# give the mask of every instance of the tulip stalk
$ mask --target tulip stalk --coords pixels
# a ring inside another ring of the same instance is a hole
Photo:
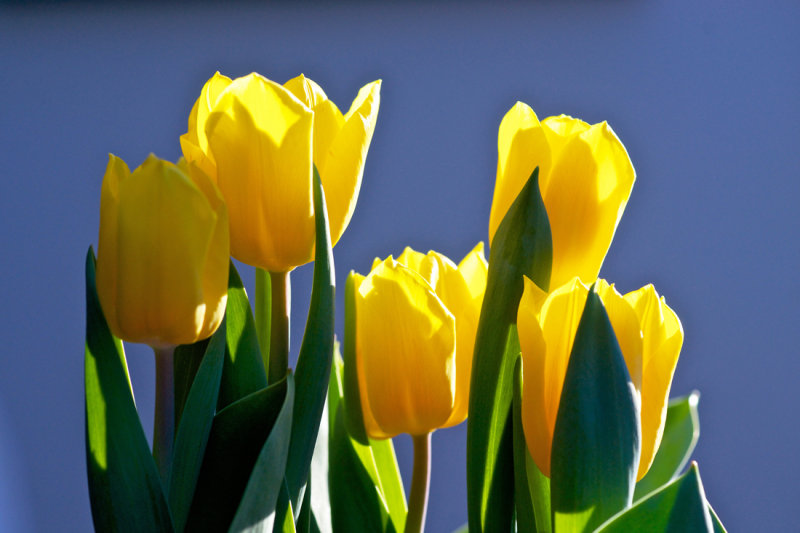
[[[256,268],[255,275],[255,316],[256,330],[263,362],[266,370],[269,365],[270,341],[271,315],[271,286],[269,273],[265,270],[261,268]]]
[[[412,436],[414,457],[411,488],[409,498],[409,506],[405,529],[405,533],[423,533],[429,493],[431,454],[431,432],[421,435]]]
[[[156,390],[153,437],[153,455],[162,480],[166,481],[170,467],[174,434],[174,384],[173,369],[174,347],[163,348],[154,347],[156,375]]]
[[[275,383],[284,377],[288,369],[289,337],[290,327],[289,322],[291,299],[290,272],[270,272],[271,312],[271,325],[269,337],[269,356],[267,368],[267,375],[268,383]]]

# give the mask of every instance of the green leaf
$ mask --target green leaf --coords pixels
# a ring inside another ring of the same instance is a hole
[[[176,434],[179,427],[185,404],[196,375],[199,369],[202,360],[206,352],[210,339],[205,339],[195,343],[186,345],[180,345],[175,348],[173,359],[174,411],[175,416],[174,425]],[[223,328],[222,324],[219,328]]]
[[[314,171],[314,194],[316,225],[315,264],[310,306],[303,339],[299,354],[295,378],[297,386],[291,435],[291,444],[286,471],[286,481],[293,507],[299,512],[302,491],[307,479],[325,401],[333,356],[335,305],[335,275],[324,192],[315,166]]]
[[[356,289],[355,278],[356,274],[351,270],[346,280],[345,293],[345,321],[343,387],[344,415],[348,432],[353,439],[360,444],[366,446],[369,442],[364,425],[357,373],[357,368],[355,352],[356,336],[356,316],[355,293]]]
[[[522,426],[521,411],[521,389],[522,385],[521,358],[518,357],[515,364],[514,381],[513,416],[514,464],[515,480],[515,506],[517,526],[519,531],[543,533],[552,531],[551,524],[550,495],[550,483],[548,478],[541,473],[533,461],[528,450]]]
[[[721,522],[718,516],[713,508],[710,504],[706,504],[711,518],[713,530],[714,533],[727,533],[726,529]]]
[[[225,354],[226,341],[225,336],[226,328],[223,322],[208,344],[187,399],[175,440],[171,471],[166,485],[169,489],[169,502],[176,531],[183,531],[190,509],[215,414]]]
[[[561,533],[590,530],[617,512],[631,505],[640,454],[640,428],[636,403],[636,393],[607,313],[593,286],[588,293],[585,306],[577,329],[563,385],[553,437],[551,457],[551,500],[555,530]]]
[[[527,275],[544,290],[548,290],[552,260],[552,242],[549,224],[539,189],[537,167],[503,219],[494,237],[490,253],[487,282],[474,349],[467,433],[467,483],[469,528],[474,533],[479,533],[489,527],[494,531],[507,531],[511,529],[514,501],[513,449],[511,407],[513,392],[513,372],[516,355],[506,348],[515,336],[510,329],[516,322],[517,311],[523,288],[523,275]]]
[[[217,413],[214,418],[186,527],[186,531],[225,531],[231,524],[262,449],[286,403],[288,377],[268,387],[255,392],[231,404]]]
[[[360,444],[348,434],[344,416],[342,397],[342,362],[337,360],[333,367],[329,396],[338,395],[340,400],[331,403],[335,411],[329,447],[329,492],[333,531],[362,532],[403,532],[407,512],[404,494],[391,440],[370,440],[367,446]]]
[[[173,531],[170,514],[163,491],[160,477],[147,442],[134,402],[122,344],[110,331],[101,309],[95,286],[95,257],[90,247],[86,259],[86,314],[87,322],[85,352],[85,425],[87,473],[94,526],[97,531],[137,532],[142,531]]]
[[[637,483],[634,495],[634,501],[638,500],[667,483],[679,475],[689,460],[699,437],[700,428],[697,407],[699,399],[699,392],[694,391],[690,395],[670,400],[667,413],[663,436],[652,465],[645,476]]]
[[[229,272],[228,294],[225,317],[226,325],[227,350],[223,370],[223,375],[218,402],[218,409],[222,409],[240,399],[267,386],[266,372],[260,353],[255,325],[247,295],[235,266],[231,261]]]
[[[632,531],[655,531],[667,533],[702,532],[714,533],[714,527],[696,464],[693,464],[685,474],[654,493],[639,501],[632,507],[612,517],[597,529],[597,533],[626,533]]]
[[[259,533],[272,531],[276,515],[276,507],[281,490],[284,489],[284,475],[290,442],[294,399],[294,378],[289,372],[285,377],[286,392],[282,407],[269,436],[263,446],[251,474],[229,532],[234,533]],[[289,511],[285,513],[284,533],[294,532],[294,524],[290,502],[287,502]],[[289,526],[285,525],[288,520]]]

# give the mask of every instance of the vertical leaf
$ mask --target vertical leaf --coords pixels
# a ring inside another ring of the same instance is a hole
[[[266,388],[251,394],[231,404],[217,413],[214,418],[186,527],[187,531],[224,531],[230,526],[239,505],[260,453],[286,402],[287,382],[286,378]]]
[[[699,393],[695,391],[688,396],[670,400],[667,412],[663,436],[652,465],[646,475],[637,483],[634,495],[634,500],[638,500],[667,483],[679,475],[689,460],[699,437],[700,428],[697,407],[699,399]]]
[[[176,531],[181,532],[185,526],[200,472],[216,409],[226,345],[225,334],[226,330],[224,320],[220,327],[207,344],[207,349],[198,368],[194,382],[189,392],[175,439],[172,466],[167,484],[169,491],[169,500]]]
[[[175,429],[176,435],[180,422],[186,401],[202,360],[206,352],[210,339],[205,339],[195,343],[186,345],[180,345],[176,347],[173,359],[173,372]],[[221,323],[220,328],[225,327]]]
[[[543,289],[548,290],[552,260],[552,241],[548,219],[539,189],[537,167],[503,219],[495,235],[490,253],[487,282],[474,349],[467,433],[467,482],[469,530],[478,533],[489,527],[494,531],[507,531],[511,529],[514,501],[513,445],[511,408],[513,389],[514,354],[507,350],[523,289],[523,275],[527,275]]]
[[[342,361],[336,361],[332,373],[329,397],[339,396],[329,403],[334,411],[329,449],[329,488],[332,526],[334,531],[361,532],[403,532],[407,512],[405,499],[391,439],[377,441],[370,439],[367,446],[358,443],[348,432],[342,398]]]
[[[325,401],[333,356],[335,305],[335,277],[324,192],[315,166],[314,171],[314,196],[316,223],[316,240],[314,274],[309,312],[303,339],[299,354],[295,378],[296,390],[289,456],[286,471],[286,482],[293,508],[300,512],[300,496],[307,479]]]
[[[223,370],[223,375],[217,408],[222,409],[232,403],[267,386],[266,372],[261,358],[255,325],[247,295],[235,266],[230,262],[228,296],[225,316],[227,347]]]
[[[369,441],[364,425],[358,381],[355,349],[356,339],[356,322],[357,324],[355,297],[357,274],[351,271],[347,277],[345,289],[345,326],[344,349],[344,366],[342,379],[343,387],[344,415],[348,432],[355,441],[362,445],[367,446]]]
[[[122,343],[113,336],[102,313],[95,286],[95,258],[91,247],[86,256],[86,302],[87,322],[85,352],[85,420],[87,473],[94,526],[97,531],[137,532],[142,531],[173,531],[171,520],[160,478],[137,413],[132,395]]]
[[[518,357],[515,367],[513,410],[515,493],[515,507],[517,527],[518,531],[548,533],[552,531],[551,522],[550,495],[550,480],[540,472],[530,455],[527,446],[522,425],[521,410],[522,375],[521,370],[522,359]]]
[[[290,442],[294,399],[294,378],[289,372],[286,376],[286,394],[280,411],[273,427],[260,452],[245,489],[229,532],[234,533],[268,533],[272,531],[276,515],[276,507],[281,490],[285,490],[284,475]],[[290,502],[286,502],[289,506],[283,525],[293,532],[294,524]]]
[[[617,512],[631,504],[639,460],[641,432],[635,391],[613,329],[599,296],[592,288],[588,293],[586,303],[576,333],[564,381],[554,432],[551,456],[551,500],[555,530],[561,533],[591,530]]]

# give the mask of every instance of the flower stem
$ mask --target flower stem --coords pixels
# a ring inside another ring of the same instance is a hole
[[[428,500],[430,476],[431,450],[431,432],[423,435],[412,436],[414,456],[412,480],[409,501],[409,508],[404,533],[423,533]]]
[[[289,339],[289,323],[291,296],[290,272],[270,272],[271,296],[271,320],[270,347],[268,365],[268,383],[275,383],[284,377],[288,369]]]
[[[269,273],[263,269],[256,267],[255,274],[255,318],[256,328],[261,354],[265,369],[268,368],[269,363],[270,341],[271,307],[271,286]]]
[[[175,415],[174,410],[174,390],[173,363],[174,347],[160,348],[155,348],[156,390],[153,439],[153,455],[160,474],[163,481],[166,482],[171,465]]]

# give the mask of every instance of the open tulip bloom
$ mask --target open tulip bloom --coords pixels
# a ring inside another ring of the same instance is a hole
[[[366,276],[353,272],[346,278],[343,353],[334,339],[335,284],[333,247],[351,222],[378,113],[380,80],[363,86],[344,115],[315,82],[301,75],[281,85],[255,73],[233,79],[217,73],[201,89],[180,142],[184,157],[177,165],[151,156],[134,171],[112,154],[102,181],[97,259],[90,248],[86,262],[85,412],[87,472],[94,524],[97,531],[421,532],[424,528],[431,461],[431,433],[467,421],[467,531],[542,532],[725,531],[707,501],[695,462],[686,468],[698,437],[697,394],[670,400],[669,391],[683,340],[682,323],[651,284],[623,295],[598,276],[631,191],[636,174],[624,146],[605,122],[594,125],[563,115],[539,120],[531,108],[518,102],[499,123],[497,181],[489,221],[490,250],[488,262],[481,242],[457,264],[434,250],[424,254],[407,247],[397,258],[376,259]],[[155,426],[152,447],[147,441],[136,411],[122,341],[150,344],[156,352]],[[288,368],[289,271],[313,260],[314,272],[309,313],[295,369]],[[400,433],[410,434],[414,447],[413,477],[407,501],[391,440]],[[230,256],[256,268],[254,311]]]

